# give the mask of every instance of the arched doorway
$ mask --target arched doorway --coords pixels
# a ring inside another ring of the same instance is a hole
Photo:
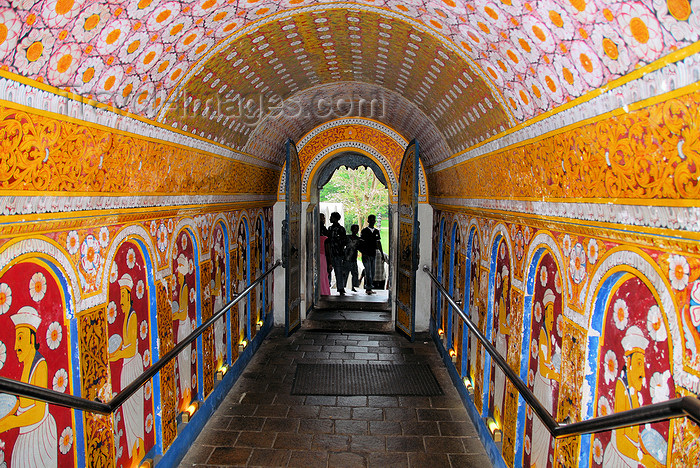
[[[313,256],[307,255],[307,261],[312,260],[312,265],[307,264],[307,281],[311,279],[313,288],[313,296],[310,303],[316,306],[323,305],[325,299],[320,296],[319,282],[321,273],[318,268],[319,262],[319,251],[318,240],[320,233],[319,213],[321,204],[320,191],[330,180],[334,173],[341,168],[356,169],[363,167],[370,169],[379,182],[391,192],[392,188],[387,181],[387,173],[372,157],[359,151],[345,150],[336,153],[323,161],[313,173],[309,186],[309,208],[306,213],[312,213],[307,218],[307,226],[306,233],[307,246],[314,245]],[[385,310],[390,308],[391,298],[391,290],[389,286],[393,278],[393,258],[390,258],[387,267],[387,288],[377,292],[376,296],[356,295],[333,298],[333,304],[339,305],[338,302],[364,309],[377,307]],[[387,254],[392,251],[394,226],[392,205],[388,202],[386,218],[383,222],[388,223]],[[358,223],[361,228],[365,220],[359,220]],[[310,271],[316,272],[312,278],[308,275]]]

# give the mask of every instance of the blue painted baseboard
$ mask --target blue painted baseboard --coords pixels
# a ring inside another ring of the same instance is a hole
[[[240,376],[274,325],[274,314],[269,312],[261,329],[228,370],[221,381],[201,405],[198,410],[188,422],[156,465],[157,468],[167,468],[176,467],[182,460],[193,443]]]
[[[508,468],[496,444],[493,440],[485,423],[473,402],[457,370],[452,362],[448,352],[444,347],[437,333],[437,327],[431,317],[430,329],[430,333],[441,356],[451,378],[476,429],[480,439],[492,464],[496,468]]]

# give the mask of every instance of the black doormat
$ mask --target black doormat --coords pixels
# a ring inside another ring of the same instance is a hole
[[[443,395],[443,392],[429,366],[422,364],[309,364],[299,363],[297,368],[291,393],[295,395],[321,395],[338,396],[361,395],[393,395],[416,396],[430,396]]]

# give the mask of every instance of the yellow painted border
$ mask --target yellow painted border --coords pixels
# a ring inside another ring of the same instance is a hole
[[[430,166],[431,167],[453,159],[493,141],[500,139],[522,129],[591,100],[609,91],[641,78],[645,75],[700,52],[700,41],[672,52],[649,64],[639,68],[621,77],[578,97],[567,103],[549,110],[479,143]],[[531,139],[502,148],[496,151],[501,152],[528,143],[532,143],[553,135],[597,121],[629,112],[619,108],[594,117],[584,120]],[[700,88],[700,82],[696,82],[684,87],[627,105],[629,110],[637,110],[644,107],[692,92]],[[471,161],[489,154],[470,159]],[[693,89],[684,91],[689,88]]]

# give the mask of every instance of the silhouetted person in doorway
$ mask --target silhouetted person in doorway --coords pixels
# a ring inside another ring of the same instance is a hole
[[[328,231],[329,236],[331,260],[336,277],[336,287],[339,294],[344,296],[345,292],[344,288],[347,278],[347,271],[345,263],[345,247],[347,243],[347,236],[345,228],[339,224],[340,216],[339,212],[333,212],[330,216],[331,225]]]
[[[352,278],[351,283],[353,292],[355,292],[360,283],[357,261],[358,251],[363,240],[358,235],[359,231],[359,227],[356,223],[351,226],[351,235],[349,236],[345,251],[345,255],[346,265]]]
[[[360,236],[363,242],[361,247],[362,259],[365,270],[365,288],[367,294],[373,294],[373,285],[375,269],[375,265],[376,249],[383,253],[380,236],[380,231],[374,227],[376,222],[376,215],[369,215],[367,220],[369,225],[363,229]]]

